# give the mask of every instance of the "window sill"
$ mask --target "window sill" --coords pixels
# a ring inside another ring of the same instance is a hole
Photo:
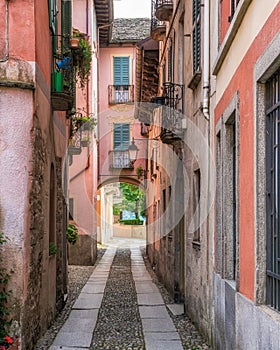
[[[192,89],[190,90],[195,90],[201,80],[201,71],[197,71],[193,76],[191,80],[188,85],[188,88]]]

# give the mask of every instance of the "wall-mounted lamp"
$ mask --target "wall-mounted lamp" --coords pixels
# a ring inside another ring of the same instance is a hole
[[[130,162],[133,164],[136,161],[139,149],[138,148],[135,144],[134,138],[133,138],[131,143],[128,148]]]

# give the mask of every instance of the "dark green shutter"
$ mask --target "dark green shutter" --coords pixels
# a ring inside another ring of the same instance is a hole
[[[117,123],[119,124],[114,124],[114,150],[127,150],[129,145],[130,137],[130,124],[126,124],[126,123],[121,124]]]
[[[114,57],[114,85],[129,85],[129,57]]]
[[[58,32],[58,11],[57,0],[49,0],[49,25],[52,32],[53,38],[53,52],[56,52],[57,50],[57,46],[58,40],[57,36]]]
[[[64,45],[69,45],[69,39],[71,35],[72,31],[72,14],[71,1],[66,0],[62,0],[61,7],[62,5],[62,14],[61,18],[62,24],[61,23],[62,28],[61,28],[63,39],[64,37]]]

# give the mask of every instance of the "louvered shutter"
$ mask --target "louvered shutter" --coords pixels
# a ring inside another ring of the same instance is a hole
[[[130,137],[130,125],[128,124],[122,123],[124,124],[114,124],[114,150],[127,150],[129,145]]]
[[[71,1],[65,0],[63,0],[61,4],[62,6],[62,14],[61,18],[62,22],[61,27],[62,25],[62,36],[63,34],[65,44],[68,44],[72,31],[72,16]]]
[[[114,57],[114,85],[129,85],[129,57]]]
[[[49,7],[49,25],[52,32],[53,38],[53,52],[56,52],[58,44],[57,46],[58,40],[57,41],[58,17],[58,11],[57,0],[50,0],[48,1]]]

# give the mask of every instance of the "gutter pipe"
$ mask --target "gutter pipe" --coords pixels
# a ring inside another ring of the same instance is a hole
[[[210,9],[209,4],[210,0],[204,0],[204,36],[203,40],[204,44],[204,48],[203,71],[203,90],[202,109],[204,117],[208,120],[210,119],[209,114],[209,103],[210,81],[210,68],[209,70],[210,62],[210,34],[209,36],[210,30]]]

